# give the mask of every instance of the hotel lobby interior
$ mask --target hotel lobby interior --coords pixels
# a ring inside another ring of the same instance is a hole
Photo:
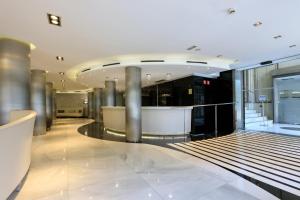
[[[132,0],[38,1],[1,0],[0,15],[0,200],[128,200],[159,199],[170,200],[300,200],[300,30],[299,26],[300,12],[300,1],[294,0],[280,1],[260,0],[172,0],[158,1]]]

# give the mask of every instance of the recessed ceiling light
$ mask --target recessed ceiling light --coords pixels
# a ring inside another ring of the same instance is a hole
[[[275,39],[279,39],[283,37],[280,35],[275,36],[273,38]]]
[[[59,75],[64,75],[66,73],[63,72],[59,72]]]
[[[197,46],[194,45],[188,48],[186,49],[189,51],[195,49]]]
[[[233,8],[229,8],[227,11],[229,15],[233,14],[237,11]]]
[[[288,47],[292,48],[296,47],[296,45],[291,45]]]
[[[146,74],[146,78],[149,82],[151,79],[151,74]]]
[[[64,61],[64,57],[60,56],[56,56],[56,59],[59,61]]]
[[[61,17],[48,13],[47,16],[48,16],[48,20],[49,24],[59,26],[61,26]]]
[[[47,70],[44,72],[49,73],[49,71]]]
[[[261,21],[257,21],[257,22],[253,24],[253,26],[258,27],[262,25],[262,22]]]
[[[220,58],[222,57],[222,55],[218,55],[215,57]]]
[[[171,78],[171,73],[167,73],[166,76],[166,80],[170,80]]]

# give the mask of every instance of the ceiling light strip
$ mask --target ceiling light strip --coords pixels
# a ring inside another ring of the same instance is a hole
[[[166,62],[163,60],[141,60],[142,63],[149,63],[162,62]]]
[[[186,61],[187,63],[196,64],[209,64],[207,62],[199,61]]]
[[[88,69],[85,69],[81,71],[82,73],[88,71],[92,69],[90,68],[86,68]]]
[[[104,67],[116,65],[119,65],[121,63],[119,62],[114,62],[116,63],[112,63],[101,65]]]

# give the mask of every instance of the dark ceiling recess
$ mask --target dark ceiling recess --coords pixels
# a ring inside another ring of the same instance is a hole
[[[207,62],[199,61],[186,61],[187,63],[196,64],[209,64]]]
[[[104,64],[103,67],[111,66],[115,65],[119,65],[120,63],[121,62],[116,62],[114,63]]]
[[[274,63],[270,60],[269,61],[265,61],[260,63],[260,65],[266,65]]]
[[[85,72],[91,70],[91,68],[88,68],[83,70],[80,72]]]
[[[149,63],[162,62],[166,62],[163,60],[141,60],[142,63]]]

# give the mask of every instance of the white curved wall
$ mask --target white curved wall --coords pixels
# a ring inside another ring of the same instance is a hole
[[[142,107],[142,130],[143,134],[156,135],[179,135],[186,134],[190,133],[191,129],[191,115],[192,107],[187,106],[185,107]],[[103,117],[104,127],[116,131],[125,132],[125,107],[102,107],[103,111]]]
[[[21,181],[26,174],[29,168],[31,159],[31,146],[33,133],[34,123],[36,115],[35,111],[28,111],[15,111],[11,112],[10,118],[10,122],[0,127],[0,199],[5,199],[11,194]]]

